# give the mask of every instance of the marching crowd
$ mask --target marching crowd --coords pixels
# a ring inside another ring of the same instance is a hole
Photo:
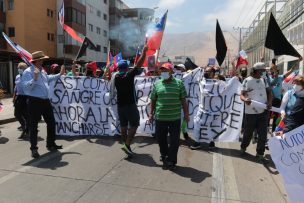
[[[187,123],[190,119],[187,103],[187,93],[182,80],[175,78],[172,73],[191,72],[182,64],[174,66],[169,62],[162,64],[158,67],[144,72],[142,66],[146,57],[147,46],[144,46],[141,56],[133,68],[129,68],[129,62],[125,60],[118,61],[116,71],[110,71],[110,67],[99,69],[91,63],[86,64],[86,73],[81,73],[77,64],[73,63],[71,71],[66,73],[64,65],[52,64],[49,75],[43,68],[43,62],[49,58],[42,51],[32,52],[32,62],[34,66],[27,67],[26,63],[18,63],[18,74],[15,81],[15,89],[13,99],[15,110],[14,115],[20,123],[22,132],[19,139],[29,139],[32,158],[39,158],[37,143],[38,124],[42,116],[47,126],[47,133],[46,146],[49,152],[63,148],[56,144],[55,125],[55,120],[49,96],[49,82],[58,79],[61,75],[96,77],[111,80],[111,97],[117,97],[117,110],[121,128],[120,132],[123,143],[122,150],[131,158],[133,154],[130,146],[135,135],[140,121],[135,92],[134,79],[137,75],[154,76],[160,76],[161,79],[154,83],[152,92],[150,96],[150,103],[149,122],[155,122],[155,137],[157,138],[160,150],[160,159],[163,163],[163,168],[172,170],[176,167],[181,131],[193,150],[201,148],[200,140],[191,140],[187,132]],[[244,103],[244,112],[242,130],[243,136],[240,148],[240,155],[245,154],[253,136],[257,139],[256,157],[261,163],[265,161],[264,154],[267,142],[268,126],[272,118],[272,131],[275,135],[279,136],[304,124],[304,77],[300,75],[296,76],[293,81],[293,88],[283,93],[282,81],[293,72],[293,67],[285,75],[280,75],[274,59],[271,67],[267,68],[264,62],[255,63],[251,68],[241,65],[237,70],[236,76],[242,84],[241,99]],[[203,68],[204,74],[201,80],[210,80],[214,81],[227,79],[220,73],[220,69],[212,65]],[[250,105],[252,100],[260,102],[267,105],[267,110]],[[276,131],[278,120],[285,120],[285,128]],[[270,111],[272,106],[280,108],[282,113],[277,114]],[[197,114],[193,119],[199,119],[203,111],[198,110]],[[209,144],[210,149],[215,148],[215,143],[212,139]]]

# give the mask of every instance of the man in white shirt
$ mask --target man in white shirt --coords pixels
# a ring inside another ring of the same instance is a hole
[[[253,71],[252,75],[248,77],[243,81],[242,85],[241,98],[245,103],[244,129],[243,139],[241,145],[241,150],[242,154],[245,154],[246,149],[249,145],[253,134],[253,131],[256,130],[258,134],[258,139],[256,153],[257,160],[262,162],[265,161],[264,156],[265,148],[265,144],[267,139],[267,135],[268,117],[269,113],[268,110],[252,106],[251,104],[251,100],[257,101],[266,104],[268,109],[272,108],[271,107],[272,101],[272,94],[267,82],[263,76],[266,72],[266,67],[264,63],[260,62],[253,65]]]

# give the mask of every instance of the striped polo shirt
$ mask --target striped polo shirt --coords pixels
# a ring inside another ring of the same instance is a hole
[[[155,118],[156,120],[167,121],[173,121],[177,120],[181,118],[181,99],[186,97],[186,90],[184,85],[182,81],[178,79],[174,78],[172,78],[171,82],[167,83],[165,83],[162,79],[158,81],[154,84],[152,92],[150,96],[150,99],[156,101],[156,105]]]

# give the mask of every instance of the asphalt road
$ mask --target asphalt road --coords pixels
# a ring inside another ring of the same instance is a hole
[[[159,149],[155,139],[142,135],[137,135],[135,142],[132,146],[133,150],[136,154],[132,160],[126,160],[125,155],[121,149],[117,139],[111,138],[64,140],[58,140],[56,144],[63,144],[63,149],[57,152],[47,152],[45,145],[46,127],[44,123],[39,124],[40,135],[39,148],[40,158],[35,160],[31,159],[28,141],[18,140],[20,133],[16,129],[19,125],[15,122],[0,126],[2,133],[0,140],[0,202],[108,202],[129,202],[136,203],[149,202],[153,203],[172,202],[195,202],[199,203],[206,202],[288,202],[288,198],[285,192],[282,179],[272,162],[266,165],[257,163],[255,159],[255,144],[249,147],[248,154],[244,157],[239,157],[239,143],[216,143],[217,148],[211,153],[205,145],[202,150],[194,150],[189,149],[186,142],[182,140],[178,156],[178,166],[175,171],[163,170],[159,158]]]

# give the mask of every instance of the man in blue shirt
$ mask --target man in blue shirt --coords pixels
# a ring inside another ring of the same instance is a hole
[[[285,78],[287,77],[293,72],[294,68],[292,68],[283,75],[279,75],[279,70],[278,70],[276,65],[273,65],[271,68],[270,73],[271,71],[271,75],[267,77],[268,82],[270,87],[272,90],[273,99],[272,102],[272,106],[280,108],[278,107],[280,107],[283,94],[282,89],[282,84]],[[272,129],[272,131],[273,133],[276,127],[276,121],[279,115],[277,114],[275,114],[273,118]]]
[[[27,66],[25,63],[22,62],[18,64],[18,73],[19,73],[16,77],[15,82],[15,86],[13,100],[15,109],[14,110],[14,115],[21,125],[22,130],[22,134],[20,135],[19,139],[26,139],[28,135],[28,129],[27,116],[26,101],[27,97],[24,92],[21,81],[24,70],[28,67]]]
[[[42,115],[47,125],[47,144],[46,146],[49,151],[53,151],[58,149],[62,149],[62,146],[55,145],[55,119],[53,114],[53,110],[49,98],[49,82],[53,80],[57,80],[60,76],[64,74],[65,70],[63,65],[59,74],[53,75],[49,75],[43,70],[42,65],[44,60],[50,58],[41,51],[37,51],[32,54],[32,62],[34,66],[28,67],[24,72],[22,76],[22,83],[25,94],[28,96],[27,101],[27,106],[29,117],[29,128],[31,148],[33,158],[37,158],[40,156],[38,152],[37,141],[38,127],[38,123]]]

